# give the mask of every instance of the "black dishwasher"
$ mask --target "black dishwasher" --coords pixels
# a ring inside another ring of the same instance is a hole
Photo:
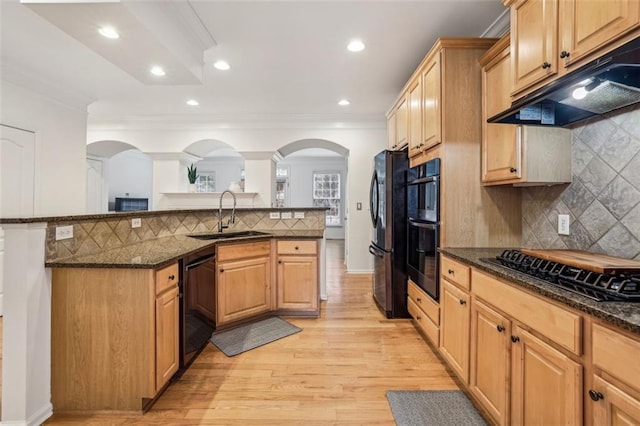
[[[198,252],[183,259],[183,274],[180,309],[180,367],[183,369],[189,366],[193,359],[204,347],[215,329],[216,317],[216,283],[215,248],[213,247]]]

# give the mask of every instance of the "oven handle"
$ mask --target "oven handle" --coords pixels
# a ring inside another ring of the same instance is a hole
[[[412,181],[408,182],[408,185],[415,185],[425,183],[437,182],[439,181],[439,177],[440,176],[436,175],[435,176],[431,176],[423,178],[416,179]]]
[[[437,223],[433,223],[419,222],[409,219],[409,224],[413,226],[424,228],[428,229],[437,230],[439,226]]]
[[[377,257],[383,258],[384,256],[384,254],[379,250],[372,245],[370,245],[369,248],[369,253]]]

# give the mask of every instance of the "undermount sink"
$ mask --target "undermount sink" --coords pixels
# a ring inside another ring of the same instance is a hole
[[[224,239],[254,236],[258,236],[269,235],[269,234],[265,232],[255,231],[243,231],[223,233],[199,234],[188,235],[189,237],[204,240]]]

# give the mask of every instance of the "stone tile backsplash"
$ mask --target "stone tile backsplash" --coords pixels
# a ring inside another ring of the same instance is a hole
[[[534,248],[567,248],[587,250],[632,259],[640,260],[640,108],[636,107],[619,114],[612,114],[606,117],[587,121],[585,125],[573,129],[572,152],[573,182],[568,185],[523,188],[523,246]],[[570,236],[557,235],[557,214],[570,214]]]
[[[218,218],[218,211],[204,210],[200,212],[179,213],[161,212],[156,215],[145,215],[141,217],[141,228],[131,228],[131,217],[111,218],[49,223],[47,228],[46,245],[46,260],[51,261],[78,255],[89,255],[105,249],[116,248],[139,242],[172,235],[205,232],[217,232]],[[304,219],[269,219],[269,210],[241,211],[236,211],[236,220],[226,232],[248,230],[277,231],[296,230],[320,230],[325,228],[325,210],[312,211],[306,210]],[[73,225],[74,237],[70,239],[55,241],[55,226]],[[229,219],[230,211],[224,211],[223,218],[225,224]]]

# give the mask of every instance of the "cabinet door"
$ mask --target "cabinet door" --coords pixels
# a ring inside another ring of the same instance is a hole
[[[280,256],[278,260],[278,280],[277,299],[278,309],[305,310],[316,311],[318,306],[318,277],[317,260],[316,256]]]
[[[156,297],[156,354],[155,358],[156,364],[156,392],[160,390],[168,381],[178,369],[179,363],[179,319],[178,286]]]
[[[186,309],[189,311],[194,310],[205,317],[214,322],[216,321],[216,287],[215,283],[216,271],[215,261],[213,259],[199,266],[188,270],[186,284],[188,287],[186,293],[188,297]]]
[[[520,0],[511,6],[511,55],[513,63],[513,94],[515,95],[532,85],[557,74],[558,70],[558,0]]]
[[[424,96],[423,99],[423,140],[424,145],[421,149],[425,150],[442,142],[442,116],[441,112],[442,108],[441,83],[441,63],[440,52],[438,52],[432,61],[428,63],[422,75]]]
[[[390,150],[395,150],[397,146],[396,139],[396,113],[394,110],[387,119],[387,131],[388,143],[387,148]]]
[[[469,295],[443,279],[442,278],[441,315],[440,352],[449,364],[465,383],[468,383],[469,361],[469,340],[470,320]]]
[[[517,137],[517,126],[508,124],[494,124],[485,122],[488,118],[510,107],[511,73],[511,65],[509,47],[507,47],[483,69],[483,99],[484,103],[483,118],[482,163],[482,182],[493,182],[518,178],[521,174],[521,141]]]
[[[614,425],[640,425],[640,401],[598,376],[594,376],[593,389],[589,390],[590,401],[593,405],[593,424],[605,426]]]
[[[409,121],[409,155],[413,156],[421,152],[422,134],[422,85],[420,75],[415,80],[409,87],[407,97],[408,95]]]
[[[577,363],[557,350],[543,342],[520,327],[516,326],[513,331],[512,360],[512,425],[582,425],[582,367]]]
[[[269,260],[268,256],[246,260],[230,261],[218,264],[217,285],[218,283],[217,296],[217,324],[220,325],[268,311],[271,307],[270,287],[269,282],[270,275]]]
[[[471,348],[470,371],[470,389],[494,419],[498,425],[508,424],[510,364],[510,350],[511,322],[506,318],[486,305],[474,299],[471,310]]]
[[[396,117],[396,148],[400,148],[408,143],[408,108],[407,99],[405,96],[399,103],[395,113]]]
[[[616,38],[621,36],[640,23],[640,2],[636,0],[561,0],[560,5],[560,28],[562,35],[562,46],[560,54],[565,66],[568,66],[587,55],[596,51],[602,46]]]

